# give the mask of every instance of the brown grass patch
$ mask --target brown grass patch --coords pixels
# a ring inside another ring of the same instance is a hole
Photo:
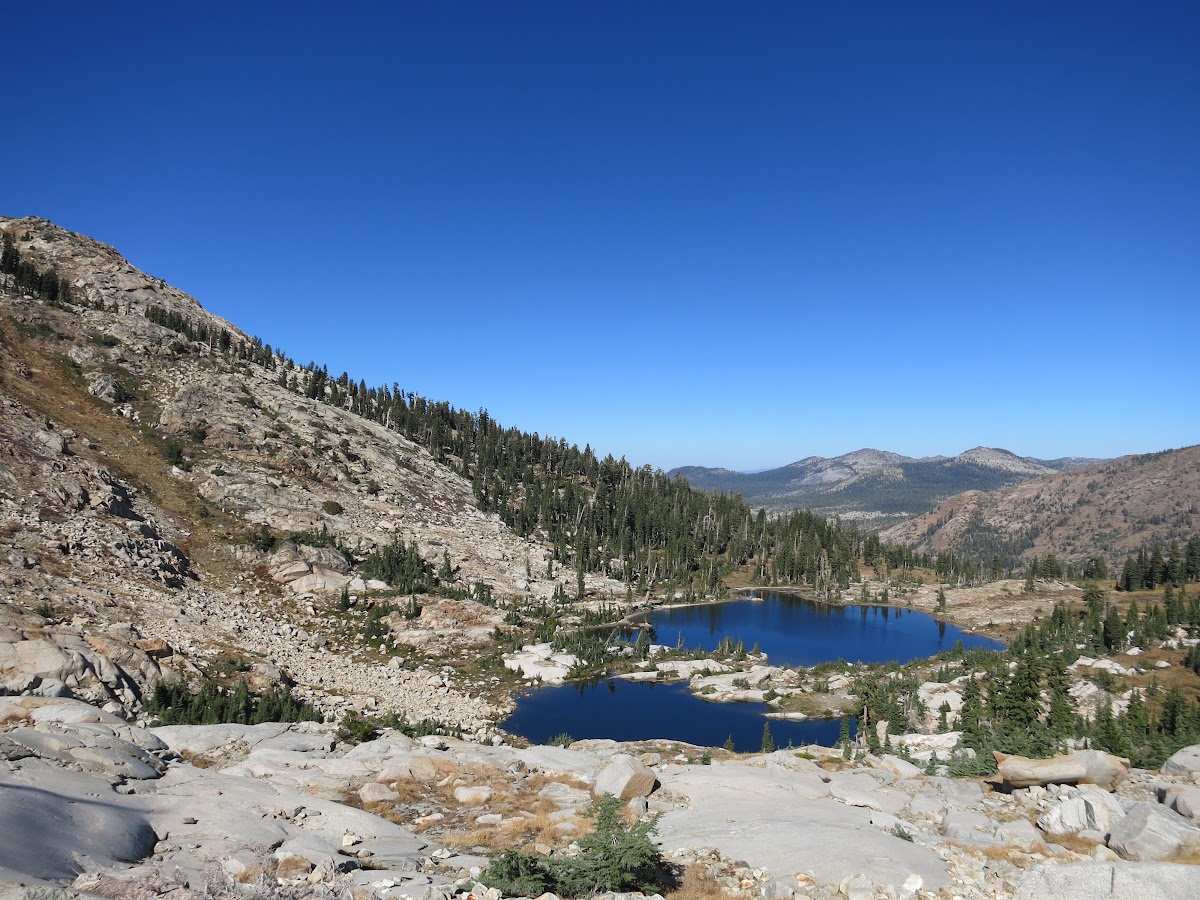
[[[1056,847],[1080,854],[1089,855],[1100,842],[1081,837],[1077,834],[1070,833],[1059,835],[1046,835],[1045,842],[1052,851]]]
[[[475,826],[467,830],[444,834],[440,837],[445,843],[458,849],[482,847],[492,852],[527,849],[536,844],[557,848],[563,847],[595,830],[591,818],[572,815],[553,818],[547,813],[529,815],[518,814],[492,826]],[[562,823],[570,823],[576,828],[572,831],[560,831],[555,828]]]
[[[203,756],[189,749],[186,748],[179,751],[180,759],[187,764],[197,768],[210,768],[212,764],[210,760]]]
[[[694,864],[687,867],[682,878],[676,887],[667,891],[666,897],[672,900],[731,900],[731,896],[712,875],[703,864]]]
[[[409,828],[434,836],[440,841],[461,850],[480,848],[493,852],[509,849],[529,849],[536,845],[560,848],[593,831],[593,821],[588,817],[563,811],[551,800],[537,795],[548,784],[556,783],[587,790],[588,784],[583,780],[570,775],[552,776],[538,774],[515,779],[488,764],[470,766],[475,772],[459,771],[459,778],[448,777],[437,783],[408,778],[385,783],[400,796],[392,800],[362,804],[356,790],[345,790],[342,803],[362,808]],[[463,806],[454,799],[454,789],[462,785],[490,787],[495,793],[486,803],[475,806]],[[479,825],[475,819],[484,814],[500,815],[503,821],[493,825]],[[417,824],[416,819],[434,812],[440,813],[444,818]],[[559,830],[555,827],[565,822],[574,826],[574,830]]]

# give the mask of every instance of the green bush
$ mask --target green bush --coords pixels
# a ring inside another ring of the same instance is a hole
[[[91,332],[88,336],[89,340],[99,346],[107,348],[117,347],[120,343],[119,339],[112,335],[96,332]]]
[[[329,515],[337,515],[343,513],[343,508],[341,504],[333,500],[325,500],[322,504],[322,511]]]
[[[496,857],[480,877],[482,884],[501,890],[505,895],[534,897],[549,891],[567,898],[588,897],[598,893],[637,891],[654,893],[660,881],[664,862],[659,850],[650,837],[656,828],[657,817],[636,823],[627,829],[621,825],[619,811],[622,803],[613,795],[607,795],[587,813],[595,819],[595,832],[578,841],[580,852],[576,857],[545,858],[508,850]]]
[[[257,532],[250,532],[237,541],[243,544],[247,544],[264,553],[269,553],[274,549],[277,539],[271,532],[269,528],[266,524],[262,524]]]

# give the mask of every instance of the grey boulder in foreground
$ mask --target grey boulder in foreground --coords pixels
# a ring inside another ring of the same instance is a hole
[[[1188,865],[1165,863],[1138,863],[1082,862],[1053,865],[1042,865],[1028,871],[1021,880],[1013,896],[1013,900],[1147,900],[1194,900],[1200,896],[1200,868]]]

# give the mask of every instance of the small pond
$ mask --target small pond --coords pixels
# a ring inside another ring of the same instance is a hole
[[[756,641],[774,665],[810,666],[840,659],[865,663],[908,662],[951,649],[960,640],[966,648],[1002,649],[1004,645],[916,611],[882,606],[832,606],[792,595],[771,593],[764,598],[656,610],[647,617],[655,642],[711,650],[725,638],[743,641],[748,650]],[[799,722],[763,717],[769,708],[764,703],[714,703],[695,698],[684,681],[658,684],[603,678],[590,681],[537,689],[518,697],[516,711],[501,724],[507,731],[541,744],[565,732],[574,739],[603,738],[625,741],[658,738],[678,740],[702,746],[722,746],[730,736],[739,751],[758,751],[767,721],[776,747],[814,743],[828,746],[837,743],[841,721],[812,719]]]

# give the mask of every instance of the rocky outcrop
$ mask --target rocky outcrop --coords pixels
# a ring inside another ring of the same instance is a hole
[[[147,690],[160,681],[176,682],[180,676],[165,665],[172,656],[169,645],[153,646],[154,657],[139,645],[140,635],[131,625],[116,625],[97,633],[83,625],[63,624],[32,614],[23,614],[10,607],[0,607],[0,685],[10,694],[30,693],[43,696],[77,697],[101,706],[110,705],[115,709],[131,708]]]
[[[106,883],[113,889],[123,884],[206,884],[220,871],[232,881],[254,882],[262,873],[281,883],[334,884],[341,874],[359,870],[369,858],[373,876],[363,884],[380,883],[366,896],[383,898],[432,889],[430,896],[452,893],[454,880],[467,874],[465,861],[456,865],[455,854],[373,814],[312,796],[281,781],[260,780],[184,765],[161,738],[76,700],[0,697],[0,722],[25,722],[0,736],[0,882],[64,884],[87,872],[78,885],[93,890]],[[304,731],[289,740],[290,726],[273,726],[272,752],[285,755],[324,754],[330,743],[305,739]],[[213,741],[228,735],[227,726],[217,726]]]

